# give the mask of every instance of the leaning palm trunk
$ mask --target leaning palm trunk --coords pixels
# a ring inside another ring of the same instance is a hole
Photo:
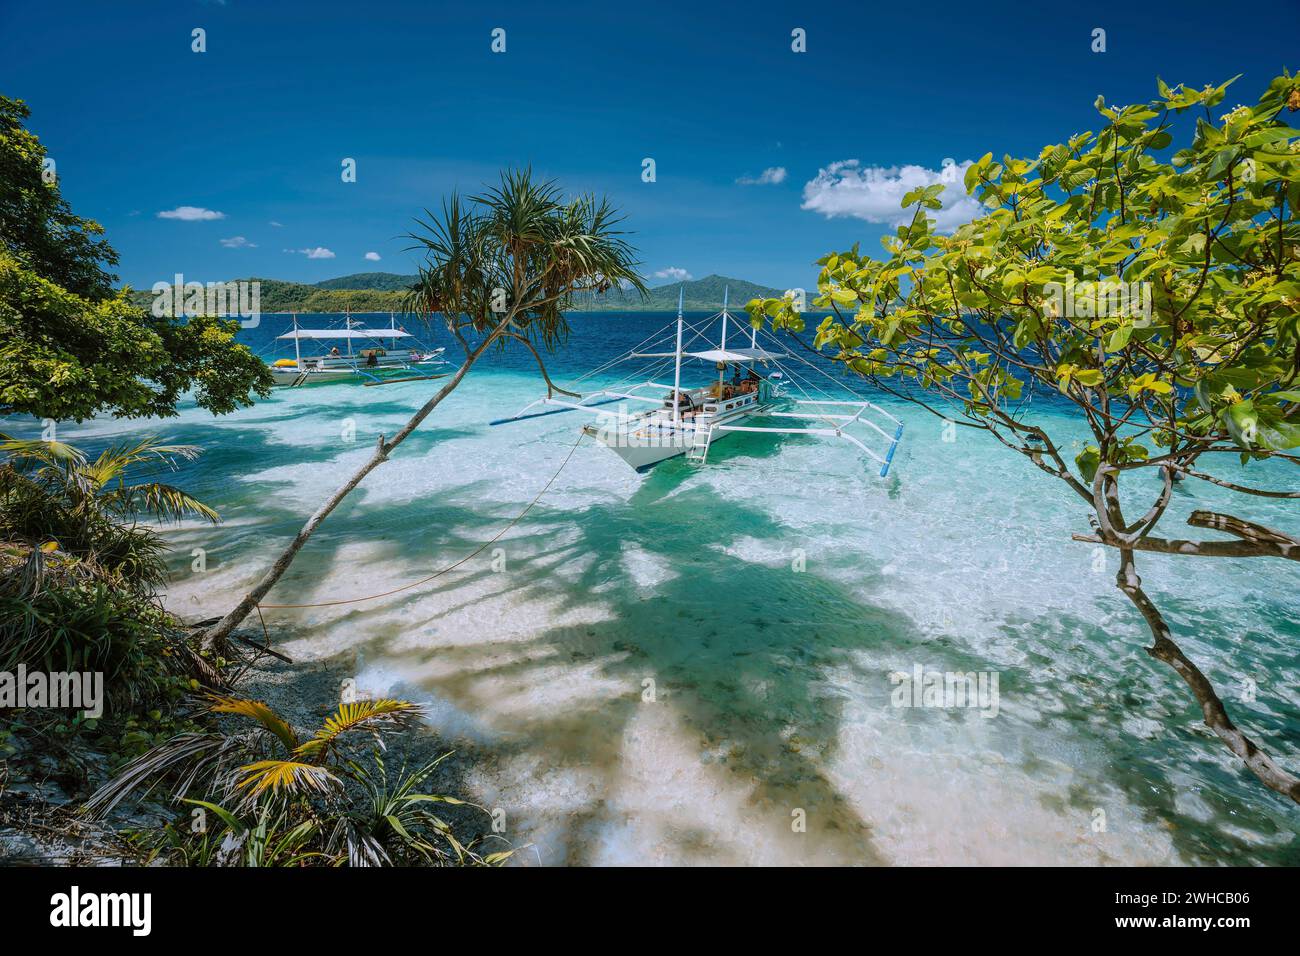
[[[499,336],[495,332],[469,355],[450,380],[408,420],[401,430],[389,441],[381,433],[372,456],[311,515],[292,541],[281,553],[251,591],[217,623],[203,633],[203,647],[210,648],[225,640],[261,602],[288,569],[298,553],[320,525],[355,488],[379,465],[386,461],[389,456],[460,383],[483,352]]]
[[[608,203],[584,197],[563,205],[553,184],[533,182],[530,171],[504,173],[500,185],[469,201],[469,210],[454,196],[444,204],[442,216],[419,222],[422,232],[410,234],[428,258],[408,299],[408,310],[428,320],[438,314],[464,351],[465,359],[454,375],[390,440],[381,435],[371,456],[311,517],[256,584],[227,615],[203,633],[204,648],[216,647],[238,627],[276,585],[319,526],[357,486],[397,448],[461,382],[489,347],[520,341],[535,358],[549,389],[554,389],[534,342],[550,350],[568,335],[563,311],[576,292],[602,292],[619,283],[645,293],[631,250],[613,227],[620,221]]]

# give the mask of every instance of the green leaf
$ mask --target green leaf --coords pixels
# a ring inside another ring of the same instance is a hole
[[[1089,483],[1093,481],[1100,462],[1100,454],[1098,446],[1089,445],[1074,458],[1082,478]]]
[[[234,832],[241,833],[247,830],[247,826],[226,809],[214,803],[196,799],[181,798],[183,802],[198,806],[214,814]]]

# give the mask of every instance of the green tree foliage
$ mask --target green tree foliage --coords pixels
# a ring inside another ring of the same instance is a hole
[[[1285,74],[1274,78],[1257,103],[1214,116],[1229,84],[1196,90],[1158,83],[1158,98],[1150,104],[1118,107],[1096,100],[1101,128],[1043,148],[1035,159],[985,156],[966,171],[965,189],[982,203],[984,214],[948,235],[937,234],[926,210],[940,208],[943,183],[914,190],[902,200],[916,215],[883,241],[885,256],[876,260],[854,248],[823,257],[816,306],[827,308],[813,343],[855,372],[936,414],[987,433],[1069,487],[1088,507],[1093,531],[1074,537],[1117,549],[1121,559],[1117,585],[1144,617],[1154,640],[1147,653],[1172,667],[1191,689],[1211,729],[1266,785],[1300,802],[1300,780],[1279,766],[1234,726],[1208,679],[1183,653],[1136,573],[1136,552],[1206,557],[1276,557],[1300,561],[1300,539],[1232,515],[1194,511],[1189,524],[1228,533],[1234,539],[1178,540],[1157,533],[1178,478],[1210,482],[1245,497],[1300,498],[1300,492],[1263,488],[1239,474],[1268,461],[1266,483],[1300,460],[1292,451],[1300,444],[1300,142],[1283,114],[1300,110],[1300,79]],[[1069,462],[1067,441],[1024,414],[1024,399],[1035,390],[1056,393],[1092,440]],[[750,302],[751,319],[798,332],[805,326],[792,297]],[[1125,511],[1145,495],[1151,496],[1132,514]],[[1187,142],[1172,152],[1176,135]]]
[[[118,261],[97,223],[74,216],[59,191],[56,178],[47,174],[45,149],[22,124],[30,113],[22,102],[0,96],[0,414],[19,413],[62,420],[81,420],[101,412],[126,417],[174,415],[178,399],[193,387],[199,404],[215,413],[227,413],[269,391],[271,378],[263,363],[233,338],[238,324],[209,317],[183,323],[131,306],[128,292],[113,293],[113,276],[103,270]]]
[[[74,215],[58,190],[55,170],[46,168],[47,153],[35,135],[23,127],[31,112],[22,101],[0,96],[0,243],[22,266],[82,298],[97,300],[110,297],[115,276],[105,272],[101,265],[116,266],[118,256],[108,243],[99,224]]]

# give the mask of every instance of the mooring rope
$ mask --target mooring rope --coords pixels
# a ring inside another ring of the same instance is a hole
[[[560,466],[526,507],[491,538],[473,551],[451,564],[424,578],[396,588],[367,596],[314,603],[290,604],[270,604],[260,603],[256,605],[260,615],[261,609],[301,609],[338,606],[363,602],[390,596],[425,584],[455,569],[480,554],[497,541],[523,519],[542,498],[570,461],[585,436],[585,432],[580,432],[577,440],[570,449]]]

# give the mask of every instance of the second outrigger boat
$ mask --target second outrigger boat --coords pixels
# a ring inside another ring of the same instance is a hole
[[[903,433],[903,422],[873,402],[857,397],[843,400],[844,385],[810,362],[786,352],[774,337],[764,332],[764,347],[760,347],[757,329],[737,329],[742,334],[748,332],[748,346],[735,347],[728,344],[729,316],[725,290],[723,310],[700,325],[721,319],[720,343],[695,346],[706,330],[685,324],[680,293],[673,351],[641,351],[667,328],[630,352],[583,376],[579,383],[626,361],[650,362],[650,380],[604,387],[572,400],[548,395],[525,406],[516,415],[489,423],[496,425],[571,411],[593,410],[618,402],[642,402],[653,407],[635,412],[598,410],[599,422],[585,426],[583,431],[616,453],[637,471],[645,471],[666,460],[681,456],[694,463],[704,463],[714,442],[735,433],[801,434],[842,439],[851,443],[879,465],[879,476],[886,477]],[[682,386],[683,360],[713,363],[718,379],[697,387]],[[877,453],[848,429],[856,425],[876,434],[887,444]],[[750,424],[753,419],[796,419],[807,423],[800,428]],[[666,370],[671,360],[673,375],[672,385],[654,381],[653,373]],[[832,380],[832,389],[821,388],[809,380],[815,372]],[[872,419],[881,417],[893,426],[892,434]],[[534,411],[540,406],[554,406],[548,411]],[[687,331],[695,335],[684,343]]]
[[[274,385],[289,387],[351,381],[371,385],[438,377],[430,373],[435,367],[449,365],[442,357],[444,348],[427,348],[410,333],[398,327],[391,312],[389,328],[364,328],[348,314],[342,328],[313,329],[300,327],[293,313],[291,331],[277,337],[278,341],[293,340],[295,357],[277,359],[269,363]],[[316,354],[303,355],[303,342],[332,343],[328,349]]]

